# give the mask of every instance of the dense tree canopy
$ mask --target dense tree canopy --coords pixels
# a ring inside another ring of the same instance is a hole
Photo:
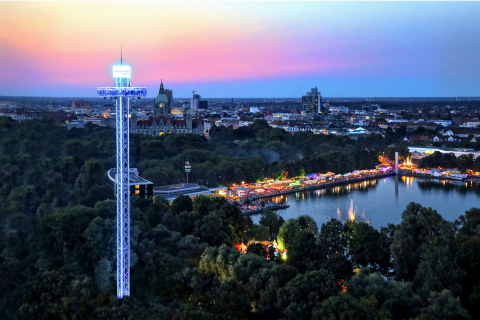
[[[67,130],[47,120],[24,121],[20,124],[0,116],[0,228],[0,319],[356,319],[462,319],[479,318],[480,288],[480,209],[471,208],[455,222],[445,221],[435,210],[413,203],[407,205],[400,224],[384,226],[379,231],[362,222],[343,222],[332,219],[318,227],[312,217],[302,215],[284,222],[279,213],[264,211],[258,226],[242,214],[238,206],[221,198],[198,197],[194,199],[179,197],[172,203],[161,197],[142,199],[135,195],[131,197],[131,297],[118,301],[115,294],[116,244],[116,201],[105,171],[115,166],[113,130],[88,124],[84,129]],[[138,167],[141,174],[157,183],[183,182],[183,165],[187,158],[192,164],[192,179],[211,186],[229,182],[252,181],[268,176],[337,169],[346,170],[359,164],[370,165],[375,159],[369,152],[387,140],[377,136],[360,138],[355,142],[349,138],[301,133],[293,135],[271,128],[262,120],[240,130],[212,128],[211,141],[192,135],[173,135],[158,137],[131,135],[131,167]],[[267,240],[276,233],[280,248],[288,250],[284,256],[257,244],[249,247],[246,254],[240,254],[233,246],[248,239]]]

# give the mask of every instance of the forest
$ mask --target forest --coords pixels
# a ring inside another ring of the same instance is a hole
[[[221,198],[196,197],[193,201],[188,197],[180,196],[171,203],[160,197],[144,199],[131,197],[131,297],[117,300],[115,283],[116,249],[115,203],[112,187],[106,177],[106,170],[115,166],[115,138],[113,129],[87,125],[85,129],[67,130],[46,119],[15,122],[0,116],[0,227],[0,319],[323,319],[480,319],[480,209],[473,208],[463,213],[457,221],[446,221],[434,210],[411,202],[404,210],[401,223],[376,229],[363,222],[343,222],[333,219],[318,227],[309,215],[285,221],[276,213],[265,210],[257,226],[234,205]],[[345,171],[371,166],[395,137],[369,136],[355,141],[350,138],[299,133],[293,135],[256,121],[254,125],[241,129],[213,128],[210,140],[187,134],[156,137],[131,134],[131,167],[138,167],[141,175],[157,184],[183,182],[183,163],[187,160],[192,163],[192,179],[212,186],[243,181],[253,181],[278,175],[296,175],[302,172]],[[249,238],[265,239],[277,234],[278,243],[288,250],[286,259],[258,245],[249,246],[247,254],[240,254],[233,246]]]
[[[443,153],[436,151],[433,154],[423,157],[420,162],[419,167],[424,168],[434,168],[438,167],[445,168],[456,168],[461,171],[473,170],[476,172],[480,171],[480,161],[475,161],[475,156],[472,154],[467,154],[456,157],[454,153]]]

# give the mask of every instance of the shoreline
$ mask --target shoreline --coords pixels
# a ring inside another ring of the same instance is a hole
[[[347,185],[352,183],[356,183],[365,181],[377,179],[386,177],[395,176],[395,172],[391,172],[393,173],[388,173],[375,175],[362,178],[358,178],[322,184],[323,185],[315,185],[302,188],[297,188],[280,192],[273,194],[254,196],[249,199],[256,200],[267,198],[272,198],[278,196],[300,192],[311,190],[316,190],[343,185]]]
[[[397,175],[402,176],[410,177],[423,178],[429,179],[444,180],[462,182],[480,182],[480,178],[468,178],[468,177],[464,179],[455,179],[443,176],[438,177],[429,175],[425,175],[417,173],[410,173],[406,172],[408,173],[400,173]]]
[[[480,179],[472,178],[468,178],[461,180],[454,179],[450,179],[445,177],[438,177],[406,172],[400,172],[397,174],[394,172],[388,172],[390,173],[379,174],[371,176],[327,183],[300,188],[282,191],[274,194],[258,195],[249,198],[254,201],[264,199],[273,198],[279,196],[297,193],[297,192],[301,192],[313,190],[319,190],[339,186],[352,184],[370,180],[379,179],[389,177],[393,177],[397,175],[400,177],[404,176],[409,177],[421,178],[425,179],[444,180],[462,182],[480,182]],[[279,204],[266,208],[256,209],[242,212],[243,214],[248,215],[258,214],[267,209],[274,211],[276,210],[285,209],[289,207],[289,205],[279,203]]]
[[[276,210],[289,208],[291,206],[284,204],[276,204],[276,205],[269,207],[267,207],[251,210],[241,212],[245,215],[251,215],[260,213],[266,210],[276,211]]]

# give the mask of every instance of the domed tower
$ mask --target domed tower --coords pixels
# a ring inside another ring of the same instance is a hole
[[[163,84],[163,80],[162,79],[160,86],[159,93],[155,99],[154,100],[154,116],[155,118],[161,116],[167,117],[171,114],[170,105],[170,100],[165,91]]]

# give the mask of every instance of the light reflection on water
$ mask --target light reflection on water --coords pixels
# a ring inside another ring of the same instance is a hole
[[[390,223],[399,223],[401,219],[401,214],[409,202],[416,202],[426,207],[432,207],[446,219],[452,221],[456,219],[467,210],[473,207],[480,207],[480,183],[476,183],[456,181],[445,181],[408,177],[387,177],[385,178],[354,183],[349,185],[339,186],[322,189],[306,191],[272,198],[273,202],[284,202],[288,204],[289,208],[277,211],[284,219],[295,218],[303,214],[308,214],[316,220],[318,226],[332,218],[343,219],[349,219],[349,211],[353,204],[356,220],[370,222],[377,229]],[[256,215],[251,217],[257,224],[261,215]]]

